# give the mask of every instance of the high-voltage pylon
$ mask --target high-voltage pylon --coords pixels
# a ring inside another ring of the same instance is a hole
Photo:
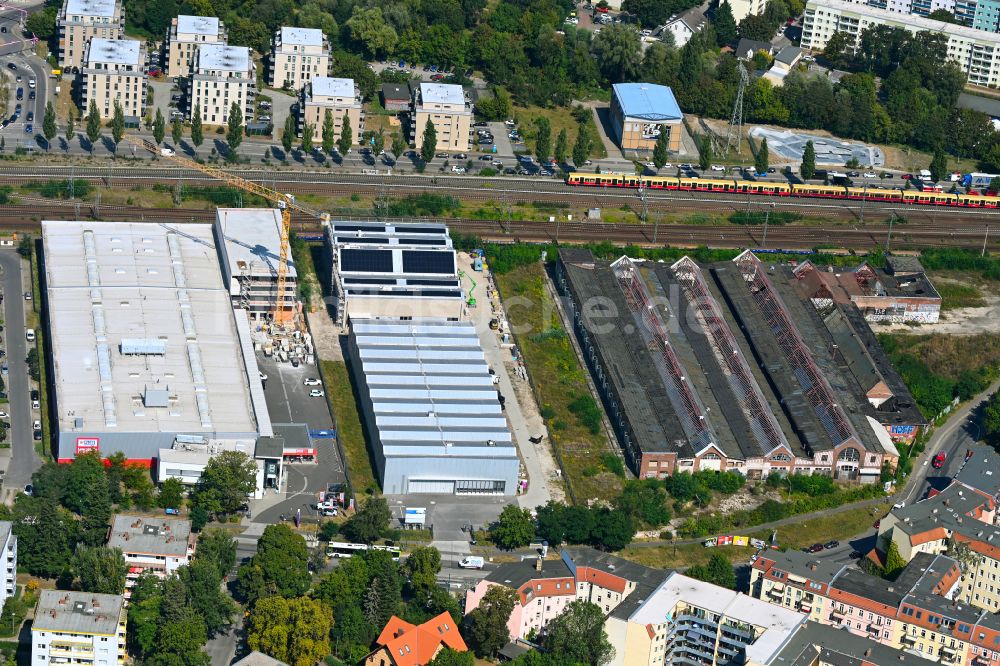
[[[743,127],[743,113],[744,93],[749,81],[749,75],[741,61],[738,65],[740,77],[740,82],[727,132],[726,147],[726,157],[730,155],[731,148],[734,142],[737,148],[738,154],[742,154],[742,150],[741,139]]]

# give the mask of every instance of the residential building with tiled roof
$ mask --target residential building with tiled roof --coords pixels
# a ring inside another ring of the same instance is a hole
[[[365,666],[427,666],[441,650],[447,648],[464,653],[468,649],[451,615],[446,611],[420,625],[414,625],[393,615],[376,640],[377,648],[364,659]]]

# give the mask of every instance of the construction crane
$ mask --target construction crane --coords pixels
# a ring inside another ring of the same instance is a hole
[[[296,210],[320,220],[325,226],[330,220],[330,215],[316,210],[297,202],[293,194],[283,193],[230,173],[222,169],[207,165],[176,155],[175,151],[168,149],[161,150],[155,143],[126,136],[125,140],[134,145],[151,153],[165,158],[186,168],[193,169],[247,192],[257,195],[276,205],[281,212],[282,220],[280,231],[279,256],[277,271],[277,289],[272,319],[274,323],[285,324],[291,321],[294,315],[294,307],[286,308],[282,307],[287,283],[287,272],[291,223],[291,211]]]

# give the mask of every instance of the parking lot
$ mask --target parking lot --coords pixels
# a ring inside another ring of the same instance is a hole
[[[267,377],[264,388],[265,398],[272,423],[278,424],[287,423],[305,424],[311,432],[333,429],[333,420],[330,414],[325,396],[312,397],[309,392],[323,388],[304,385],[305,378],[319,378],[319,371],[314,365],[301,365],[297,368],[288,363],[278,363],[271,357],[257,356],[258,367]],[[256,508],[253,513],[253,522],[278,522],[282,514],[289,517],[301,508],[304,516],[315,516],[316,512],[311,506],[317,493],[324,491],[330,483],[343,483],[346,478],[334,438],[318,437],[311,440],[318,456],[315,462],[289,463],[284,464],[285,474],[284,497],[275,503],[275,497],[267,497],[261,504],[267,508]]]

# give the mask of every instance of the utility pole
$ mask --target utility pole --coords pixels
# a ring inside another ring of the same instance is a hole
[[[864,213],[865,205],[867,198],[867,190],[868,184],[866,181],[864,188],[860,210],[860,225],[864,226]]]
[[[765,209],[765,220],[764,229],[761,248],[766,250],[766,242],[768,226],[769,217],[769,213],[774,209],[776,203],[771,202],[768,208]]]
[[[890,246],[892,229],[896,214],[895,212],[892,212],[889,222],[889,227],[887,235],[887,238],[885,246],[885,251],[888,252]]]
[[[981,253],[981,257],[984,257],[987,245],[987,243],[989,232],[989,226],[986,227],[986,232],[985,232],[983,245]]]
[[[647,204],[645,188],[639,187],[637,192],[641,200],[642,207],[641,220],[642,224],[645,224],[647,220],[648,208]]]

